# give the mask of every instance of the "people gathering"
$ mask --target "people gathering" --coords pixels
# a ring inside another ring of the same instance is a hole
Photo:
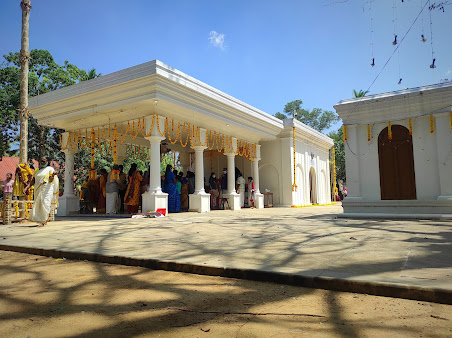
[[[102,168],[98,171],[92,170],[79,187],[80,213],[93,214],[134,214],[147,211],[139,209],[142,204],[142,194],[148,190],[150,174],[148,169],[145,173],[139,171],[136,163],[132,163],[127,173],[124,172],[124,166],[115,164],[112,169]],[[44,156],[39,161],[39,168],[33,171],[33,162],[18,165],[14,178],[12,173],[8,173],[2,187],[4,198],[11,200],[15,198],[34,202],[29,215],[29,220],[44,226],[50,219],[52,210],[56,209],[58,205],[59,187],[58,173]],[[165,171],[161,176],[162,190],[168,194],[168,213],[184,212],[189,210],[189,195],[195,193],[195,173],[189,170],[185,174],[168,164]],[[205,188],[210,194],[210,206],[212,210],[225,208],[224,203],[228,190],[228,175],[227,168],[223,168],[222,175],[218,178],[215,172],[211,172],[207,182],[204,178]],[[254,193],[255,189],[252,177],[248,177],[248,183],[238,168],[235,168],[235,192],[240,195],[240,206],[254,208]]]

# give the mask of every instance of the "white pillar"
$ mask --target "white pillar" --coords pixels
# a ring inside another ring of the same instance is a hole
[[[235,170],[235,152],[237,152],[237,139],[232,137],[232,149],[230,149],[228,153],[224,153],[227,157],[227,193],[223,196],[228,199],[228,204],[230,209],[235,210],[241,210],[240,198],[240,194],[236,193]]]
[[[438,171],[439,171],[440,194],[437,199],[440,200],[452,200],[452,172],[450,168],[452,167],[452,156],[450,156],[450,147],[452,143],[452,132],[449,112],[441,114],[435,115],[436,128],[435,128],[437,148]]]
[[[204,160],[203,152],[206,147],[200,146],[194,146],[193,148],[195,151],[195,194],[205,193],[204,182],[204,164],[203,160]]]
[[[255,187],[255,207],[258,209],[264,208],[264,197],[262,193],[261,195],[260,189],[259,172],[259,168],[258,164],[260,159],[260,145],[257,145],[256,153],[256,157],[252,162],[253,175],[253,179]]]
[[[69,144],[69,147],[64,151],[65,155],[65,162],[64,185],[64,191],[63,195],[59,200],[59,205],[58,207],[59,215],[66,216],[79,212],[79,199],[74,193],[74,156],[78,149],[72,149]],[[62,144],[66,145],[70,133],[63,133],[62,138]]]
[[[189,195],[189,208],[191,211],[206,212],[210,212],[210,194],[205,192],[204,185],[204,160],[203,151],[208,147],[199,144],[196,137],[194,139],[194,144],[195,144],[192,148],[195,152],[195,190],[194,194]],[[199,139],[201,143],[205,143],[206,137],[206,129],[200,128],[199,131]]]
[[[359,126],[354,125],[352,126],[347,126],[347,141],[345,141],[348,145],[344,146],[345,150],[346,174],[346,180],[347,184],[348,194],[345,200],[351,201],[352,200],[362,200],[360,185],[360,180],[361,176],[360,171],[359,142],[357,129]]]
[[[235,184],[235,154],[233,153],[228,153],[226,154],[227,158],[227,193],[230,194],[236,193]]]
[[[160,151],[161,141],[165,139],[165,137],[159,136],[151,136],[146,138],[150,143],[150,176],[149,191],[155,193],[162,193],[161,183],[160,162]]]
[[[155,122],[150,136],[145,138],[150,142],[150,181],[148,191],[142,194],[142,212],[153,212],[159,209],[165,209],[168,213],[168,194],[162,192],[161,186],[160,163],[160,147],[161,141],[165,139],[165,136],[160,135],[157,129],[157,121],[153,121]],[[153,118],[151,117],[145,117],[145,126],[146,130],[150,130]],[[164,125],[164,118],[160,117],[160,125]]]

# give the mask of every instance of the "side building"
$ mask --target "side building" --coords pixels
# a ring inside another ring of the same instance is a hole
[[[452,82],[439,84],[374,95],[341,101],[334,107],[344,123],[344,134],[348,195],[343,202],[344,215],[363,214],[373,214],[385,216],[418,217],[442,217],[446,215],[452,216]]]

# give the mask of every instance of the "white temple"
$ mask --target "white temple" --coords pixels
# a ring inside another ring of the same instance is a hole
[[[143,194],[143,211],[152,211],[167,207],[167,196],[161,189],[160,170],[161,144],[166,143],[169,148],[180,153],[181,165],[185,171],[188,167],[195,172],[196,182],[195,193],[190,196],[190,209],[199,212],[210,212],[209,194],[203,185],[212,172],[220,173],[223,167],[227,167],[229,173],[234,173],[235,166],[239,168],[245,177],[253,176],[256,188],[256,208],[264,208],[264,193],[273,193],[274,205],[299,206],[314,204],[326,204],[331,202],[329,150],[334,144],[330,138],[293,119],[280,120],[173,68],[159,61],[155,60],[31,98],[29,104],[31,112],[41,125],[65,129],[62,143],[66,158],[66,166],[63,195],[60,199],[59,215],[67,215],[78,212],[79,202],[73,191],[73,171],[74,155],[83,144],[106,142],[114,148],[116,163],[121,164],[125,157],[128,144],[150,152],[150,182],[148,191]],[[239,196],[235,191],[235,175],[228,175],[228,206],[234,210],[240,209]]]
[[[345,152],[348,195],[343,202],[344,215],[370,215],[412,217],[418,218],[452,216],[452,82],[403,90],[341,101],[334,107],[342,119],[346,130]]]

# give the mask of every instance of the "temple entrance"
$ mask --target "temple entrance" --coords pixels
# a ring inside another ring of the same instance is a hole
[[[393,125],[391,129],[392,131],[392,139],[389,140],[387,127],[379,134],[378,139],[379,168],[380,172],[380,178],[381,200],[403,200],[416,199],[416,191],[414,162],[412,138],[408,129],[400,125]]]
[[[309,173],[309,177],[310,195],[310,203],[313,204],[317,204],[316,184],[316,176],[315,169],[312,167],[311,166]]]

